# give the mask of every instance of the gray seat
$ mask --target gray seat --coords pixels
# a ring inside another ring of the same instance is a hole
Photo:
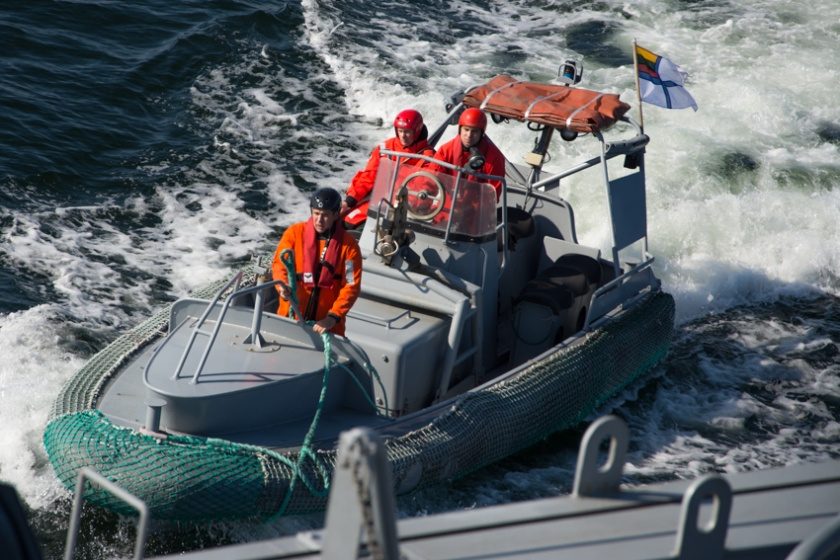
[[[530,213],[522,209],[515,207],[508,207],[507,210],[509,245],[509,250],[515,250],[516,245],[519,240],[533,235],[535,228],[534,220]],[[503,246],[503,231],[499,230],[497,234],[497,247],[500,252]],[[502,219],[502,208],[497,208],[497,223],[501,223]]]
[[[603,275],[602,265],[595,259],[589,256],[581,254],[565,254],[556,260],[553,268],[561,267],[575,270],[583,274],[586,280],[589,284],[600,285]]]

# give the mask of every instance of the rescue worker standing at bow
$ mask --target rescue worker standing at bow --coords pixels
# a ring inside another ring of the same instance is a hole
[[[461,167],[466,167],[482,174],[505,177],[505,159],[502,153],[488,137],[485,133],[487,122],[486,115],[480,110],[476,108],[467,108],[461,115],[458,122],[458,135],[438,149],[436,159]],[[497,201],[501,194],[501,180],[487,181],[495,188]],[[467,179],[473,181],[486,182],[468,174]],[[479,164],[474,167],[470,165],[472,158],[478,156],[478,162],[474,158],[472,161]],[[440,170],[450,174],[455,173],[449,169],[440,168]]]
[[[286,248],[294,252],[294,268],[296,276],[296,299],[304,320],[314,321],[313,330],[319,334],[327,331],[344,336],[346,315],[359,296],[362,271],[361,253],[356,240],[346,233],[340,221],[341,195],[333,188],[319,188],[312,196],[310,201],[311,215],[309,220],[291,225],[284,233],[274,254],[272,266],[273,279],[288,282],[287,268],[281,257]],[[287,317],[291,306],[289,290],[277,284],[280,300],[276,314]]]
[[[407,109],[400,112],[394,119],[394,126],[395,136],[388,139],[373,149],[365,168],[355,174],[347,191],[345,201],[342,205],[342,215],[346,214],[370,196],[373,187],[381,156],[381,149],[410,154],[419,154],[427,156],[434,156],[435,151],[427,142],[428,133],[421,114],[413,109]],[[350,225],[355,226],[363,222],[367,215],[366,210],[359,217],[351,216],[345,217],[345,221]],[[413,158],[400,160],[401,165],[423,166],[426,162],[420,159]]]

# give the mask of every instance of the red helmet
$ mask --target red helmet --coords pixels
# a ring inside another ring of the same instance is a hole
[[[485,114],[478,108],[467,108],[461,115],[458,122],[459,127],[462,126],[467,126],[475,128],[479,128],[482,132],[485,131],[487,124],[487,119]]]
[[[406,109],[397,114],[394,120],[394,127],[395,131],[400,128],[412,130],[416,135],[419,135],[423,126],[423,122],[422,115],[417,111],[413,109]]]

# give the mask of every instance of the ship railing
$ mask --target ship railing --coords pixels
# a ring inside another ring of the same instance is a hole
[[[840,514],[832,522],[802,541],[791,552],[785,560],[828,560],[835,557],[831,553],[837,553],[840,548]]]
[[[90,468],[84,466],[79,472],[76,485],[70,521],[66,540],[64,560],[73,560],[77,544],[86,483],[90,483],[96,485],[130,506],[139,513],[133,559],[140,560],[144,557],[144,549],[148,533],[148,527],[150,518],[148,506],[145,502]]]
[[[295,539],[307,554],[317,554],[325,560],[348,560],[362,557],[378,559],[415,557],[400,550],[392,472],[383,439],[370,428],[355,428],[341,434],[323,529],[298,533]],[[681,505],[675,547],[669,558],[676,560],[691,560],[701,558],[728,558],[731,552],[725,546],[734,493],[728,481],[720,475],[711,474],[695,480],[680,497],[666,493],[657,496],[652,503],[661,504],[680,501]],[[600,417],[588,427],[581,441],[573,482],[572,499],[619,499],[621,503],[598,505],[598,512],[605,513],[633,508],[636,500],[620,490],[630,437],[626,423],[615,415]],[[75,551],[86,482],[90,481],[127,503],[139,513],[134,559],[142,560],[150,516],[146,503],[91,469],[82,467],[78,476],[64,559],[71,560]],[[825,526],[802,541],[785,556],[786,560],[826,560],[840,549],[840,515]],[[263,557],[291,558],[303,555],[294,547],[274,547],[268,544],[266,549],[274,552]],[[185,557],[245,557],[232,552],[226,556],[223,548],[216,551],[186,553]],[[710,501],[712,511],[700,511]],[[259,556],[255,549],[249,558]],[[290,552],[286,555],[278,553],[280,549]]]
[[[399,545],[398,527],[396,523],[391,470],[382,440],[374,431],[366,428],[356,428],[341,435],[338,457],[329,500],[325,526],[322,531],[299,534],[298,539],[308,543],[312,549],[320,549],[322,558],[332,560],[366,557],[379,558],[402,558]],[[672,556],[674,560],[729,557],[725,545],[733,503],[733,490],[728,481],[720,475],[710,474],[695,480],[682,495],[678,528]],[[588,427],[581,442],[576,467],[572,494],[574,500],[623,497],[620,487],[629,441],[629,430],[625,422],[617,416],[610,415],[599,418]],[[840,516],[836,516],[832,522],[798,544],[787,556],[785,560],[824,560],[840,549]],[[632,507],[632,499],[625,504],[614,506],[616,510]],[[713,504],[710,512],[703,509],[709,501]]]

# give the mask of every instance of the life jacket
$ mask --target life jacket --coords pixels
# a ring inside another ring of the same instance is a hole
[[[328,239],[323,249],[319,252],[319,245],[316,231],[310,218],[305,224],[303,234],[304,267],[299,274],[300,280],[306,285],[311,288],[315,286],[315,274],[319,275],[317,284],[318,288],[331,288],[335,281],[340,248],[345,232],[340,222],[335,223],[332,234]]]

